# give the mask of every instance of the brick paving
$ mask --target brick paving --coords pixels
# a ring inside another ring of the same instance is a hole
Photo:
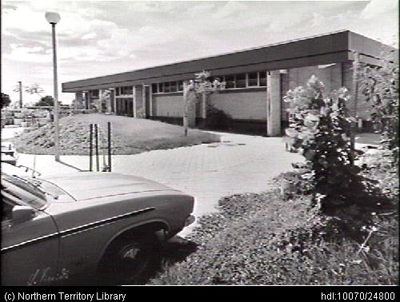
[[[113,157],[113,172],[135,175],[150,179],[183,191],[196,197],[196,204],[194,214],[198,216],[215,211],[215,206],[220,198],[238,193],[251,192],[255,193],[264,191],[268,189],[268,183],[272,178],[280,173],[291,169],[291,163],[302,159],[299,155],[286,152],[281,138],[268,138],[256,136],[220,133],[221,137],[221,143],[178,148],[169,150],[157,150],[135,155],[119,155]],[[44,176],[56,173],[71,173],[79,170],[87,170],[89,165],[89,157],[81,156],[62,156],[61,159],[65,164],[54,162],[54,156],[44,155],[37,155],[35,160],[35,155],[25,154],[20,154],[19,163],[31,167],[36,160],[36,169]],[[102,166],[103,158],[99,158]]]
[[[215,211],[215,206],[220,198],[234,194],[249,192],[258,193],[268,189],[268,183],[272,178],[280,173],[291,169],[291,163],[302,160],[301,156],[293,153],[286,152],[281,138],[269,138],[246,135],[219,133],[221,137],[221,143],[217,143],[178,148],[169,150],[157,150],[134,155],[119,155],[113,157],[113,172],[135,175],[153,180],[180,190],[196,197],[196,204],[194,214],[198,216]],[[54,162],[54,156],[42,155],[21,154],[18,163],[26,166],[33,167],[35,161],[36,168],[44,176],[56,173],[70,173],[82,170],[88,170],[89,164],[89,156],[62,156],[61,160],[65,164]],[[11,136],[9,132],[14,132],[19,129],[2,129],[3,139]],[[100,166],[104,160],[101,156]]]

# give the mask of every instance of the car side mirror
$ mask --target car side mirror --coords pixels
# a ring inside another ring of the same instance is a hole
[[[25,206],[14,206],[12,212],[12,219],[13,223],[18,224],[28,221],[32,219],[34,215],[34,211],[31,207]]]

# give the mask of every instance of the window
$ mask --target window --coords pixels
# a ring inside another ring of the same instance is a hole
[[[158,84],[159,88],[158,91],[159,93],[163,93],[164,91],[164,83],[160,83]]]
[[[248,76],[248,86],[251,87],[260,85],[258,83],[258,77],[259,73],[255,72],[253,73],[249,73]]]
[[[95,98],[99,97],[99,91],[97,90],[91,90],[90,92],[91,96]]]
[[[239,74],[237,75],[236,76],[236,88],[246,88],[246,74]]]
[[[178,91],[183,91],[183,81],[179,81],[178,84]]]
[[[124,86],[126,87],[121,87],[121,94],[124,95],[129,95],[133,94],[133,87],[131,86]]]
[[[227,89],[234,88],[235,88],[235,77],[233,76],[225,76],[226,87]]]
[[[153,83],[152,86],[152,93],[158,93],[158,83]]]
[[[170,82],[170,92],[177,92],[177,82]]]
[[[266,73],[264,70],[263,72],[259,72],[259,85],[262,86],[267,86],[267,78]]]
[[[165,93],[169,93],[170,91],[170,82],[165,82],[164,85],[164,91]]]

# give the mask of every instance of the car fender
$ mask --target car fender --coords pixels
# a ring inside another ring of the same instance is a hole
[[[131,225],[126,226],[109,238],[101,251],[100,256],[97,262],[99,263],[101,260],[106,251],[116,239],[122,235],[122,234],[130,232],[135,230],[136,229],[142,228],[148,225],[155,224],[161,224],[166,227],[165,231],[168,232],[170,231],[170,227],[168,221],[162,218],[154,218],[144,221],[142,221],[138,223]],[[167,238],[161,238],[166,236],[163,234],[158,233],[157,236],[160,240],[164,240]]]

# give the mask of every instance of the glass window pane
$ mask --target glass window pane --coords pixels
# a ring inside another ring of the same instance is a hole
[[[164,85],[164,91],[165,93],[169,93],[170,91],[170,83],[169,82],[165,82]]]
[[[240,74],[236,75],[236,88],[245,88],[246,86],[246,74]]]
[[[158,93],[158,85],[159,84],[156,83],[152,84],[152,93]]]
[[[159,83],[159,90],[157,90],[161,93],[165,92],[164,91],[164,83]]]
[[[259,73],[260,75],[260,86],[267,86],[267,81],[266,72],[264,71]]]
[[[256,72],[252,73],[249,73],[248,76],[248,86],[250,87],[254,86],[258,86],[258,73]]]
[[[177,92],[177,82],[170,82],[170,92]]]
[[[227,89],[231,88],[235,88],[235,77],[233,76],[225,76],[226,86]]]
[[[179,81],[178,84],[178,91],[183,91],[183,81]]]

